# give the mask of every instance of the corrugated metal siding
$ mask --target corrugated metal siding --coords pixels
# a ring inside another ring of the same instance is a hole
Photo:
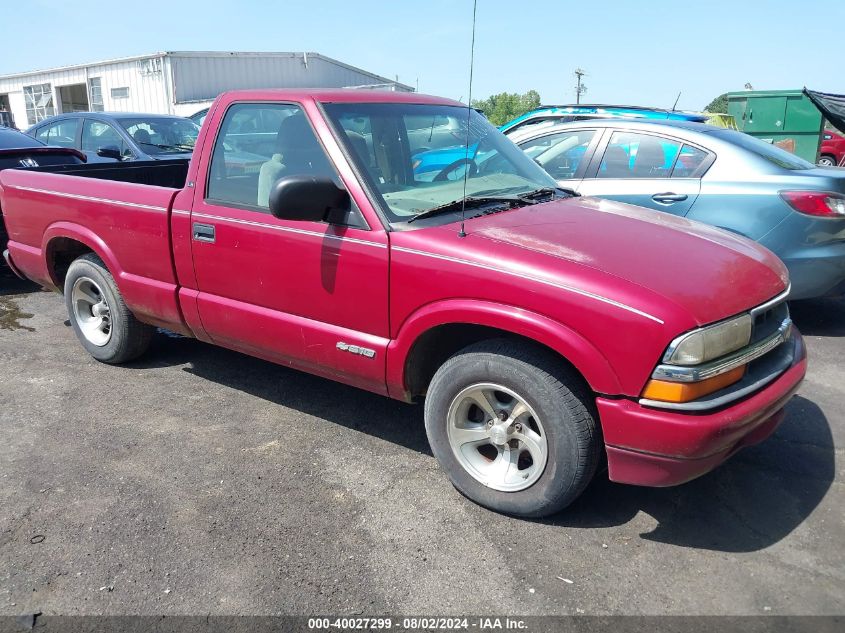
[[[23,94],[23,86],[50,83],[53,90],[53,101],[57,114],[59,104],[57,88],[64,85],[87,83],[90,78],[100,77],[105,111],[129,111],[162,114],[169,113],[190,114],[200,109],[222,92],[235,89],[276,88],[337,88],[351,86],[368,86],[392,83],[389,79],[348,66],[315,53],[182,53],[176,52],[141,57],[14,76],[0,77],[0,94],[8,94],[15,123],[22,129],[29,127]],[[152,59],[161,59],[159,72],[144,75],[140,68]],[[129,98],[112,98],[111,90],[117,88],[128,88]],[[394,89],[411,90],[408,86],[397,84]]]
[[[369,85],[386,81],[382,77],[350,68],[314,54],[293,53],[287,54],[248,54],[234,53],[226,56],[180,56],[176,53],[171,57],[175,87],[175,99],[176,103],[213,99],[224,91],[238,89],[284,88],[337,88],[349,86]]]

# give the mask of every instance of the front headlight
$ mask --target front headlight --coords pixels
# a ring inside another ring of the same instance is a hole
[[[663,359],[664,363],[684,366],[697,365],[719,358],[731,352],[741,349],[750,343],[753,320],[750,314],[744,314],[732,319],[694,331],[675,339]]]

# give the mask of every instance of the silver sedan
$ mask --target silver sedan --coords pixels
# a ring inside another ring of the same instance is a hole
[[[562,185],[583,194],[618,200],[714,225],[745,236],[769,248],[783,260],[791,274],[793,299],[845,294],[845,169],[818,167],[786,151],[742,133],[697,123],[674,121],[631,121],[606,119],[559,124],[541,124],[523,127],[508,136]]]

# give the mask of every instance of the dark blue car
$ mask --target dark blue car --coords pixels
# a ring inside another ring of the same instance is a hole
[[[45,119],[27,130],[27,134],[49,145],[78,149],[85,153],[89,162],[140,161],[190,158],[200,128],[187,118],[169,115],[125,113],[79,112],[62,114]]]

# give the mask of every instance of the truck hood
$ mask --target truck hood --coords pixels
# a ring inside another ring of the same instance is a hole
[[[631,205],[596,198],[582,197],[525,207],[466,221],[467,238],[457,238],[462,254],[493,267],[512,268],[521,275],[555,279],[630,305],[636,302],[653,310],[654,301],[648,301],[656,293],[687,312],[698,325],[704,325],[750,309],[783,292],[789,283],[787,270],[777,257],[765,248],[743,237],[693,221]],[[456,233],[453,224],[438,229]],[[629,283],[614,282],[609,276]]]

